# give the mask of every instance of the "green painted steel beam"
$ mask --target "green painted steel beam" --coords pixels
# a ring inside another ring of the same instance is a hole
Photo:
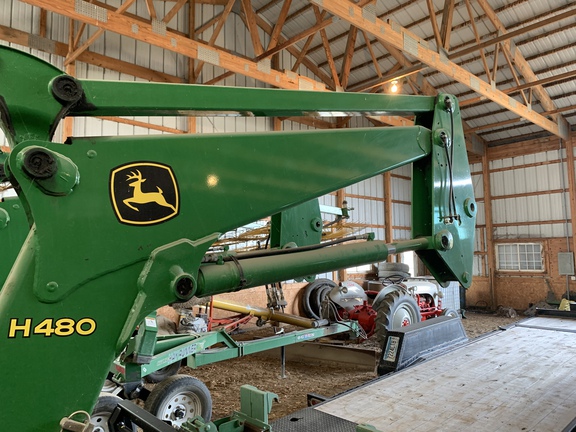
[[[134,82],[119,82],[115,83],[85,80],[81,82],[85,97],[77,106],[71,108],[70,115],[93,116],[113,116],[126,115],[137,116],[170,115],[279,116],[283,117],[296,116],[331,116],[407,114],[432,111],[435,97],[338,92],[340,93],[308,91],[193,85],[187,85]],[[277,103],[277,97],[282,98],[282,104]],[[125,108],[130,105],[129,115]]]
[[[54,77],[63,74],[58,68],[33,56],[5,46],[0,46],[0,126],[5,134],[10,145],[14,146],[18,143],[28,139],[50,140],[60,119],[59,114],[62,110],[62,105],[56,101],[48,89],[48,85]],[[23,77],[27,78],[25,83],[23,86]]]
[[[475,225],[477,209],[468,160],[459,106],[453,95],[440,94],[437,99],[435,109],[432,113],[417,116],[417,123],[433,130],[432,136],[433,148],[433,157],[425,161],[418,161],[413,164],[412,179],[412,238],[427,235],[435,236],[439,243],[444,242],[446,247],[417,251],[418,255],[429,269],[432,275],[444,285],[451,281],[457,280],[466,288],[470,287],[472,278]]]

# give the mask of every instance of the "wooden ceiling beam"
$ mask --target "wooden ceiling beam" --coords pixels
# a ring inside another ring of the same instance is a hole
[[[72,52],[69,52],[65,59],[64,63],[65,67],[75,61],[82,52],[86,50],[90,46],[104,33],[104,29],[98,28],[93,35],[88,38],[83,44]],[[126,0],[124,4],[117,8],[115,12],[121,14],[127,10],[134,2],[136,0]]]
[[[154,82],[179,83],[184,82],[181,78],[144,67],[89,51],[84,51],[76,60],[102,68],[115,71]],[[46,40],[46,44],[41,40],[39,44],[38,36],[12,28],[0,25],[0,39],[4,41],[39,50],[48,53],[60,56],[65,57],[68,51],[68,44],[60,42]]]
[[[406,68],[399,68],[395,67],[393,72],[388,73],[387,75],[382,75],[378,68],[379,78],[375,80],[371,80],[365,83],[361,83],[350,88],[349,91],[357,92],[366,91],[371,89],[375,87],[381,86],[395,80],[400,80],[400,79],[409,77],[409,76],[420,72],[427,67],[421,64],[417,64]]]
[[[471,26],[475,37],[476,44],[480,44],[480,38],[473,14],[473,10],[470,3],[470,0],[465,0],[465,2],[470,21]],[[487,77],[489,77],[490,73],[483,47],[479,49],[482,64]]]
[[[334,61],[332,55],[329,41],[326,32],[323,27],[320,31],[321,38],[323,43],[326,56],[328,62],[332,77],[333,84],[332,88],[335,90],[341,87],[339,78]],[[313,6],[313,8],[317,21],[321,21],[321,13],[317,6]]]
[[[252,41],[254,52],[256,57],[261,55],[264,51],[258,32],[258,27],[256,21],[256,17],[253,9],[250,0],[241,0],[242,8],[244,12],[246,19],[246,24]],[[234,0],[231,0],[231,3],[234,4]]]
[[[468,129],[472,132],[476,132],[489,129],[494,129],[523,121],[523,119],[518,117],[513,119],[484,125],[475,127]],[[576,110],[576,105],[570,105],[562,108],[558,108],[552,111],[549,111],[542,113],[547,115],[561,113]]]
[[[284,0],[271,0],[266,4],[262,6],[258,9],[256,11],[257,14],[260,14]]]
[[[162,20],[164,22],[167,24],[173,19],[180,10],[189,0],[177,0],[176,4],[172,7]]]
[[[309,36],[313,35],[322,30],[333,23],[334,19],[331,17],[322,20],[313,26],[294,36],[277,45],[273,48],[263,53],[263,54],[257,58],[261,59],[269,57],[293,45],[299,41]],[[322,17],[326,16],[324,14]]]
[[[292,0],[284,0],[280,13],[278,16],[276,23],[270,36],[270,41],[268,45],[267,50],[269,50],[273,48],[277,45],[281,35],[283,27],[291,5]],[[255,14],[258,15],[258,12]]]
[[[153,0],[145,0],[146,5],[150,18],[153,20],[157,19],[157,16],[155,8],[153,2]]]
[[[374,50],[370,41],[370,37],[365,31],[361,31],[364,38],[365,43],[371,57],[373,66],[377,74],[379,79],[382,79],[383,75],[381,71],[381,69],[378,63]],[[374,88],[378,86],[372,86],[374,87],[370,87],[370,88]]]
[[[512,63],[518,68],[527,82],[537,81],[537,77],[520,51],[514,46],[509,38],[501,42],[502,48],[510,58]],[[477,0],[479,4],[496,30],[504,36],[508,36],[516,32],[508,32],[504,25],[486,0]],[[553,16],[517,30],[525,32],[534,29],[531,27],[540,28],[548,24],[554,23],[576,15],[576,8],[572,10]],[[555,105],[546,91],[542,86],[536,86],[531,88],[539,100],[543,108],[547,111],[555,109]],[[559,115],[553,116],[560,128],[565,129],[569,128],[567,121]]]
[[[154,29],[152,25],[112,11],[105,11],[107,20],[99,20],[95,17],[82,13],[82,8],[76,7],[82,0],[25,0],[25,2],[91,25],[129,37],[141,40],[164,49],[208,62],[215,65],[269,84],[273,86],[290,89],[299,89],[303,86],[310,89],[319,90],[325,89],[322,84],[314,80],[294,74],[289,75],[278,71],[264,69],[256,62],[237,56],[217,47],[212,47],[204,43],[194,40],[171,31],[159,32]],[[94,7],[91,3],[81,2],[89,7]]]
[[[453,20],[453,16],[455,8],[455,0],[445,0],[444,5],[441,24],[440,35],[442,46],[445,50],[449,50],[450,46],[450,40]]]
[[[46,37],[47,31],[47,12],[44,8],[40,10],[39,23],[39,36],[43,38]]]
[[[426,0],[426,4],[428,9],[430,21],[431,21],[434,37],[438,51],[443,47],[443,43],[442,39],[436,18],[436,12],[434,8],[433,0]]]
[[[366,17],[361,8],[342,0],[323,1],[319,0],[309,0],[310,2],[318,4],[331,13],[347,21],[351,24],[374,35],[385,44],[391,45],[398,50],[403,50],[423,63],[438,70],[451,78],[472,89],[503,107],[528,120],[546,130],[565,139],[570,135],[567,127],[562,127],[507,96],[506,94],[496,89],[492,89],[491,85],[481,80],[474,75],[429,48],[427,43],[414,34],[397,25],[393,26],[375,17]]]
[[[317,31],[313,33],[312,29],[307,29],[304,34],[299,34],[287,40],[281,36],[279,40],[280,45],[278,45],[252,60],[257,61],[262,60],[275,54],[283,49],[285,49],[297,59],[291,71],[295,73],[301,62],[307,67],[328,86],[333,86],[332,79],[308,59],[305,56],[307,48],[302,51],[298,51],[294,46],[297,41],[309,34],[305,47],[312,41]],[[234,72],[228,71],[204,83],[210,85],[215,84],[234,74]],[[270,35],[273,31],[273,27],[261,18],[257,16],[258,26]],[[318,22],[314,29],[318,29],[325,25],[332,24],[332,18]],[[326,11],[321,13],[322,19],[327,15]]]
[[[547,25],[558,22],[565,19],[570,18],[576,15],[576,8],[537,22],[510,32],[507,32],[505,28],[497,16],[495,11],[491,7],[486,0],[477,0],[480,5],[490,20],[501,34],[498,36],[488,40],[484,41],[477,45],[474,45],[456,52],[450,53],[449,58],[451,60],[458,58],[476,51],[480,48],[485,48],[492,45],[503,42],[506,42],[517,36],[525,34],[533,30],[538,29]]]
[[[235,0],[228,0],[228,2],[225,6],[224,11],[220,15],[219,19],[208,42],[208,46],[213,47],[220,33],[223,28],[226,21],[235,3]],[[195,77],[199,77],[205,62],[200,60],[196,66],[193,76]]]
[[[351,25],[349,33],[346,47],[344,55],[344,60],[342,64],[340,79],[341,84],[342,88],[346,89],[348,85],[350,74],[350,70],[354,53],[354,49],[356,42],[358,30],[356,27],[352,26]]]
[[[329,76],[314,63],[306,57],[306,53],[317,32],[315,32],[304,37],[307,39],[302,50],[299,50],[295,45],[297,41],[293,38],[287,39],[280,35],[278,43],[291,54],[296,60],[292,68],[292,72],[297,72],[300,63],[304,65],[314,73],[321,81],[327,85],[330,85],[331,81]],[[273,27],[261,17],[257,16],[258,26],[265,32],[270,35],[273,33]],[[333,22],[331,17],[329,22],[324,19],[328,13],[322,12],[322,22],[318,22],[317,25],[328,25]],[[277,44],[269,51],[274,53],[274,50],[278,48],[278,44]]]

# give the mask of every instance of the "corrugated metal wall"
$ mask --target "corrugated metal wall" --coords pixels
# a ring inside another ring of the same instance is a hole
[[[491,222],[493,226],[493,236],[494,242],[505,239],[521,239],[519,240],[572,237],[572,233],[568,186],[568,176],[565,149],[560,149],[489,161],[491,203],[492,207]],[[476,237],[476,251],[480,252],[474,258],[474,275],[487,275],[487,258],[485,254],[487,244],[482,163],[471,164],[473,185],[478,205]]]
[[[559,161],[565,159],[564,151],[549,151],[545,152],[492,161],[490,164],[493,219],[495,226],[494,239],[509,238],[541,238],[571,236],[571,230],[567,231],[566,219],[570,218],[567,193],[568,178],[566,164]]]

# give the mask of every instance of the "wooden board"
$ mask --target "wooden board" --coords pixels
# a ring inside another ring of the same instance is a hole
[[[474,430],[491,431],[560,431],[576,417],[576,333],[576,320],[540,317],[524,321],[520,325],[484,338],[454,351],[402,371],[355,390],[315,408],[320,411],[356,423],[367,423],[382,431]]]

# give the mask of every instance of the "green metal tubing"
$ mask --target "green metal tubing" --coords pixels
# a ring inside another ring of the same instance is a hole
[[[219,342],[223,341],[227,344],[227,349],[204,350],[191,355],[187,359],[188,367],[195,368],[205,365],[235,358],[301,342],[313,340],[335,334],[352,332],[358,335],[360,330],[358,324],[353,322],[342,324],[333,324],[329,326],[312,329],[307,329],[276,336],[245,342],[240,342],[232,341],[232,344],[226,343],[222,338],[228,334],[221,332],[216,333],[220,339]],[[205,346],[212,346],[214,343],[207,342]]]
[[[86,80],[81,82],[85,93],[85,101],[72,109],[69,115],[94,116],[106,116],[127,115],[126,107],[130,106],[129,115],[138,116],[163,115],[218,115],[259,116],[331,116],[407,114],[433,111],[435,97],[357,93],[343,93],[273,89],[263,89],[228,87],[134,82],[111,82]]]
[[[241,260],[237,262],[227,262],[221,265],[217,264],[204,265],[200,269],[198,288],[196,296],[200,297],[212,295],[254,287],[277,281],[281,281],[334,270],[386,260],[390,253],[400,253],[406,251],[427,249],[434,246],[430,238],[420,238],[389,244],[382,241],[372,241],[284,255]]]

